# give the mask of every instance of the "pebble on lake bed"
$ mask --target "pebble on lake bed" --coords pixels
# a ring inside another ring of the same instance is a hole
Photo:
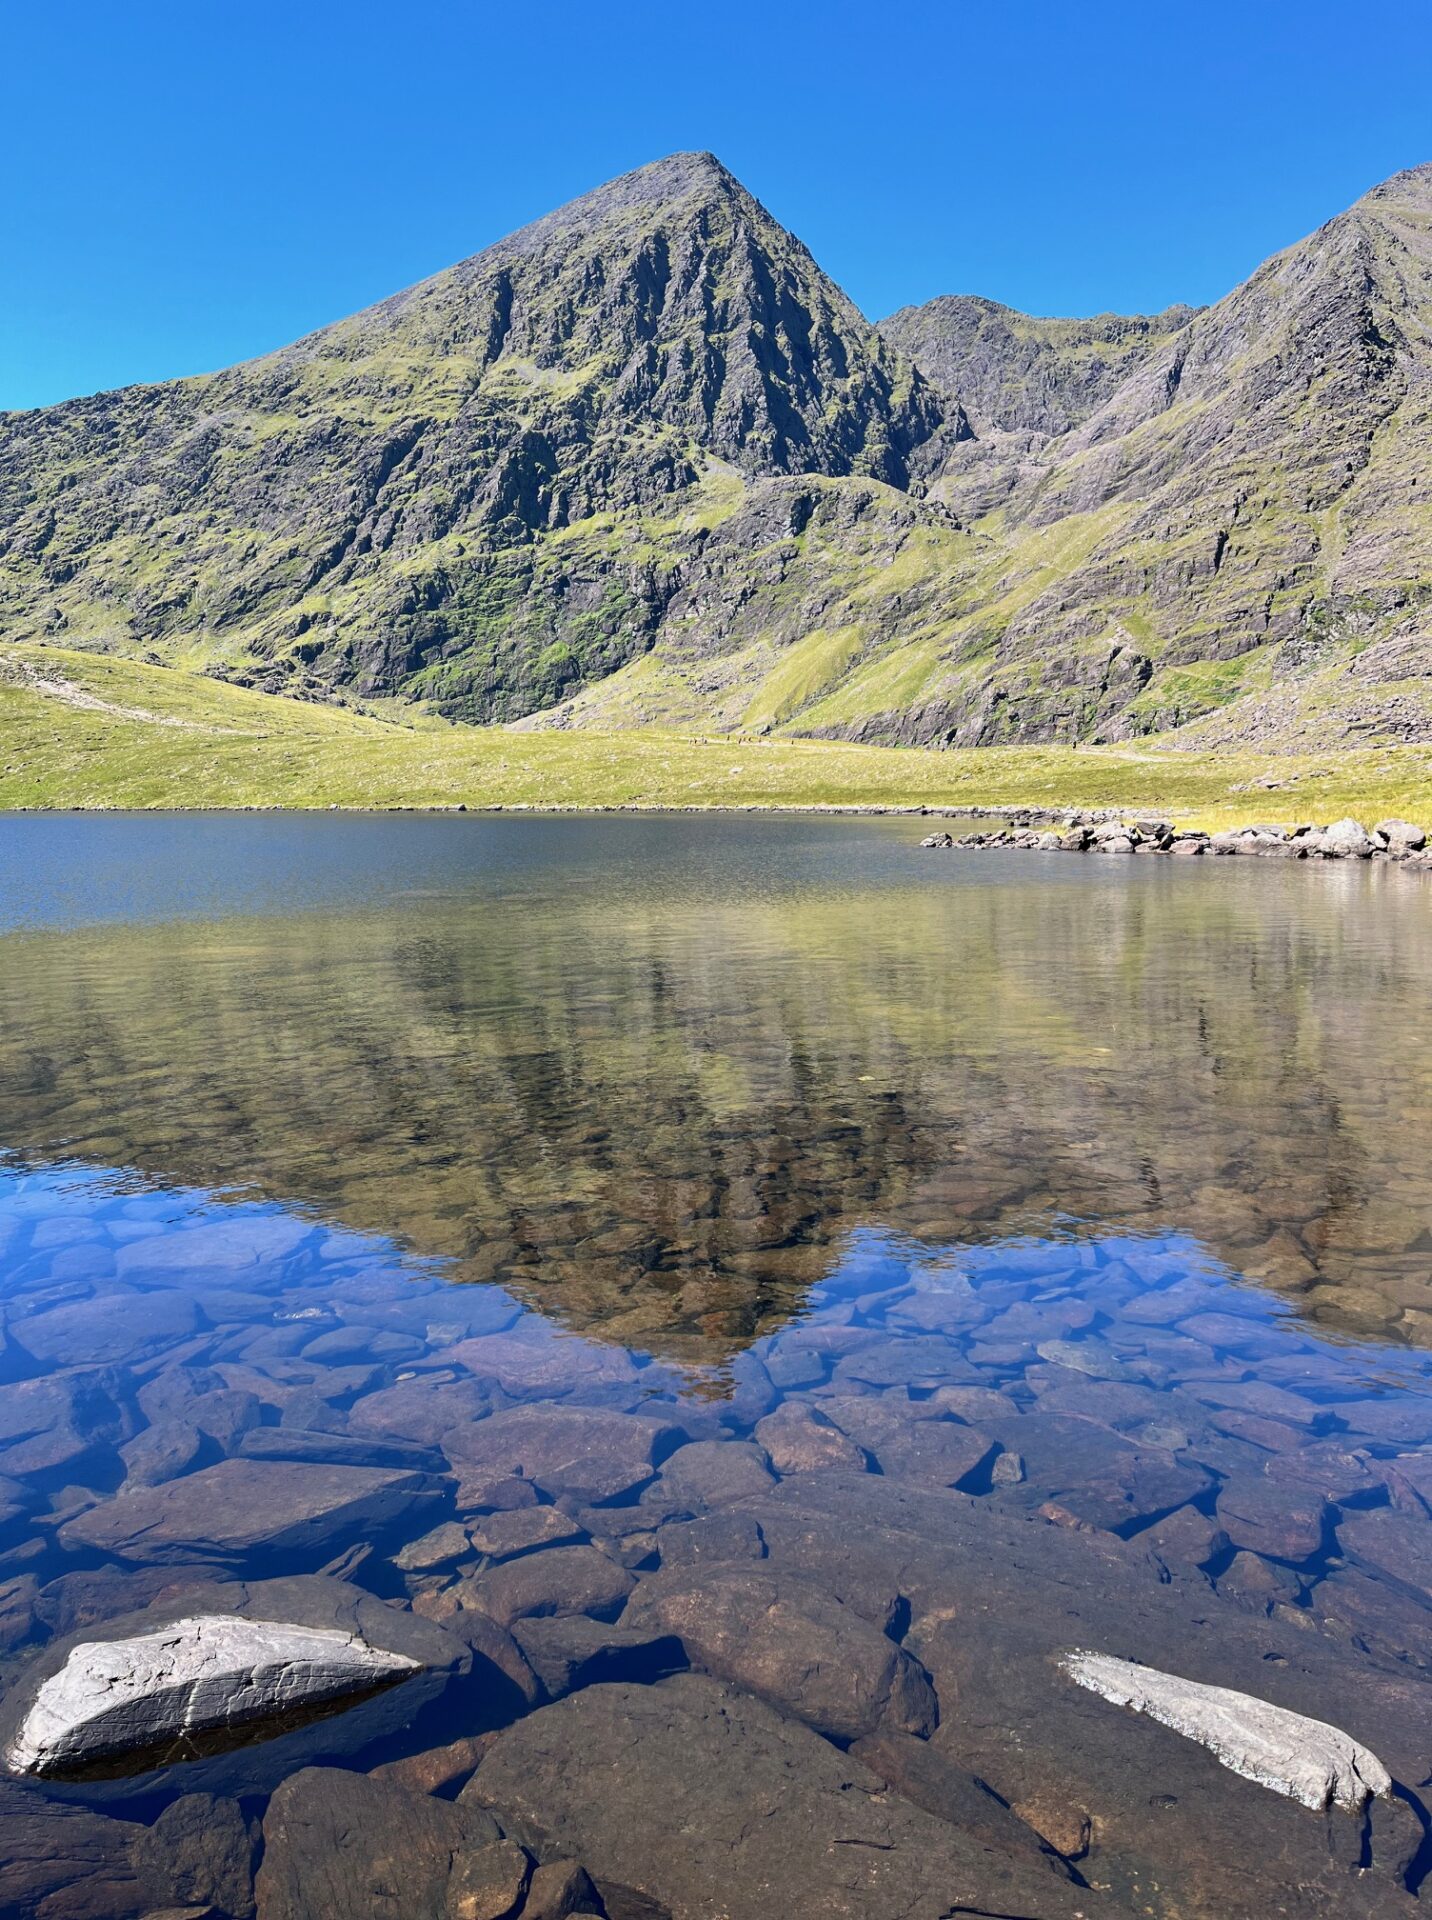
[[[42,1684],[4,1758],[11,1771],[41,1775],[149,1748],[160,1742],[225,1728],[369,1691],[418,1670],[418,1660],[373,1646],[352,1632],[210,1614],[180,1619],[158,1631],[131,1638],[84,1642],[72,1648],[63,1666]]]
[[[1195,1682],[1124,1660],[1087,1651],[1074,1651],[1059,1663],[1074,1681],[1115,1704],[1130,1707],[1207,1747],[1228,1769],[1320,1812],[1334,1806],[1357,1814],[1371,1797],[1389,1795],[1392,1783],[1386,1768],[1368,1749],[1336,1727],[1233,1690]]]

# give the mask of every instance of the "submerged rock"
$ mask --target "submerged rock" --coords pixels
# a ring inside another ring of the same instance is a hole
[[[884,1728],[928,1736],[939,1719],[934,1691],[924,1670],[878,1627],[814,1583],[760,1563],[688,1573],[659,1574],[642,1583],[623,1615],[623,1624],[666,1633],[679,1639],[692,1663],[720,1679],[731,1681],[791,1712],[822,1733],[848,1742]]]
[[[1362,1731],[1392,1774],[1410,1782],[1426,1773],[1425,1683],[1405,1666],[1371,1660],[1347,1639],[1306,1629],[1313,1613],[1283,1608],[1272,1621],[1216,1594],[1196,1567],[1105,1531],[1076,1531],[1009,1508],[1020,1488],[983,1500],[872,1475],[807,1474],[708,1520],[672,1530],[672,1545],[696,1535],[730,1565],[812,1581],[872,1618],[880,1592],[901,1594],[901,1644],[929,1674],[940,1703],[940,1724],[930,1744],[962,1772],[984,1782],[1063,1853],[1080,1851],[1067,1837],[1087,1826],[1099,1871],[1080,1869],[1139,1911],[1207,1916],[1288,1913],[1375,1920],[1416,1912],[1402,1877],[1422,1838],[1415,1812],[1398,1798],[1369,1801],[1363,1820],[1311,1818],[1303,1805],[1274,1792],[1255,1792],[1205,1747],[1144,1714],[1117,1713],[1058,1669],[1071,1646],[1115,1647],[1156,1670],[1208,1673],[1256,1698],[1269,1691],[1290,1710]]]
[[[187,1794],[170,1803],[138,1837],[130,1849],[136,1867],[177,1904],[215,1909],[229,1920],[250,1920],[254,1913],[253,1876],[258,1830],[234,1800],[203,1794]]]
[[[311,1574],[246,1584],[172,1572],[165,1595],[138,1611],[96,1618],[33,1654],[0,1703],[0,1756],[12,1752],[45,1725],[33,1715],[42,1700],[62,1703],[86,1669],[99,1673],[106,1665],[132,1676],[135,1646],[143,1653],[181,1634],[186,1621],[232,1619],[259,1636],[255,1669],[278,1659],[271,1635],[312,1629],[295,1663],[318,1654],[321,1669],[335,1648],[354,1655],[335,1676],[334,1691],[304,1688],[293,1673],[275,1678],[276,1709],[246,1718],[236,1708],[231,1691],[253,1685],[253,1670],[239,1662],[230,1673],[206,1651],[207,1665],[151,1662],[161,1700],[133,1708],[133,1717],[169,1717],[157,1736],[137,1745],[99,1758],[80,1757],[42,1775],[47,1796],[91,1802],[129,1799],[151,1790],[237,1797],[267,1793],[296,1768],[360,1750],[405,1725],[450,1683],[474,1670],[474,1650],[444,1627],[335,1578]],[[502,1681],[489,1667],[478,1682],[485,1701]],[[114,1728],[103,1720],[84,1737],[107,1745]],[[219,1718],[205,1725],[202,1708],[218,1694]],[[143,1572],[128,1577],[139,1589],[151,1583]]]
[[[896,1732],[884,1732],[854,1741],[848,1752],[888,1784],[889,1788],[914,1805],[960,1829],[966,1837],[1006,1853],[1029,1855],[1032,1860],[1065,1880],[1071,1877],[1063,1860],[1034,1829],[1016,1815],[990,1789],[927,1740]]]
[[[273,1796],[264,1817],[264,1856],[257,1878],[258,1914],[264,1920],[436,1920],[436,1916],[489,1920],[518,1911],[531,1866],[524,1852],[504,1840],[494,1820],[476,1804],[460,1805],[339,1769],[309,1768],[286,1779]],[[495,1896],[483,1903],[483,1890]]]
[[[650,1682],[686,1666],[688,1659],[680,1640],[657,1625],[648,1628],[602,1622],[585,1615],[529,1618],[516,1623],[513,1634],[551,1700],[587,1686],[613,1681]]]
[[[135,1822],[110,1818],[89,1808],[58,1804],[16,1783],[0,1781],[0,1911],[10,1920],[125,1920],[151,1911],[168,1895],[168,1887],[155,1884],[133,1857],[147,1830]]]
[[[133,1431],[133,1424],[122,1410],[123,1389],[119,1377],[108,1369],[79,1370],[0,1385],[0,1439],[6,1475],[19,1476],[72,1467],[93,1449],[117,1445]]]
[[[77,1516],[59,1531],[64,1545],[94,1547],[126,1560],[157,1562],[207,1556],[236,1559],[249,1555],[307,1557],[311,1565],[356,1538],[368,1538],[414,1504],[432,1498],[435,1485],[422,1474],[398,1470],[301,1462],[230,1459],[159,1486],[132,1489]]]
[[[1131,1707],[1210,1749],[1231,1770],[1318,1811],[1336,1806],[1357,1814],[1371,1797],[1389,1795],[1392,1783],[1386,1768],[1365,1746],[1333,1726],[1230,1689],[1205,1685],[1113,1657],[1077,1650],[1060,1663],[1074,1681],[1116,1704]]]
[[[478,1609],[505,1628],[524,1618],[583,1614],[601,1618],[615,1617],[635,1585],[631,1574],[591,1545],[560,1545],[549,1550],[514,1558],[473,1577],[457,1582],[453,1590],[460,1606]]]
[[[370,1647],[358,1634],[219,1614],[184,1617],[161,1629],[134,1638],[84,1642],[73,1647],[60,1670],[44,1681],[4,1757],[14,1772],[42,1775],[70,1771],[128,1754],[145,1754],[172,1743],[186,1747],[197,1737],[369,1691],[416,1671],[420,1663],[404,1655]]]
[[[791,1400],[763,1418],[755,1427],[755,1437],[780,1475],[829,1469],[863,1472],[865,1464],[864,1454],[854,1441],[810,1407]]]
[[[459,1801],[492,1808],[508,1832],[533,1852],[581,1859],[611,1914],[763,1920],[796,1914],[811,1920],[940,1920],[954,1912],[1009,1914],[1063,1920],[1128,1911],[1097,1893],[1060,1882],[1036,1852],[995,1847],[891,1793],[881,1778],[799,1723],[732,1687],[701,1676],[684,1674],[652,1686],[594,1685],[530,1716],[497,1737]]]
[[[566,1496],[595,1505],[623,1497],[653,1478],[660,1462],[686,1435],[669,1420],[602,1409],[560,1406],[521,1407],[452,1429],[443,1436],[443,1449],[470,1496],[496,1493],[509,1478],[527,1479],[554,1498]],[[485,1505],[488,1500],[475,1497],[474,1504]]]

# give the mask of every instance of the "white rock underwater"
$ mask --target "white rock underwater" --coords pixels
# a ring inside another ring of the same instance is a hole
[[[184,1617],[157,1631],[130,1638],[83,1642],[72,1648],[62,1668],[43,1683],[4,1757],[14,1772],[42,1775],[146,1749],[164,1741],[226,1729],[363,1692],[419,1670],[420,1663],[405,1655],[372,1647],[356,1633],[218,1614]]]
[[[1370,1797],[1389,1794],[1393,1782],[1386,1768],[1368,1748],[1333,1726],[1231,1689],[1197,1683],[1122,1659],[1077,1650],[1064,1657],[1060,1665],[1073,1680],[1115,1704],[1130,1707],[1208,1748],[1228,1769],[1318,1811],[1334,1806],[1358,1814]]]

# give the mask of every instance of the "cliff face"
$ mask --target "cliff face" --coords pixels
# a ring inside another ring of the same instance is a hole
[[[917,364],[941,393],[959,400],[980,438],[1001,432],[1063,433],[1083,421],[1193,317],[1194,309],[1178,306],[1156,316],[1101,315],[1088,319],[1037,318],[976,296],[941,296],[922,306],[902,309],[880,325],[884,337]]]
[[[128,652],[294,694],[421,700],[454,719],[552,725],[659,723],[771,728],[928,743],[1123,736],[1194,722],[1197,736],[1293,743],[1432,736],[1432,167],[1397,176],[1212,307],[1134,319],[1036,320],[975,298],[943,298],[872,328],[788,233],[709,155],[678,155],[615,181],[432,280],[266,358],[217,374],[0,417],[0,636]]]
[[[1171,316],[1140,325],[1128,370],[1085,416],[1053,436],[1026,432],[1060,362],[1052,351],[1025,376],[1028,340],[1004,364],[1006,418],[970,447],[955,449],[934,492],[1004,541],[1014,557],[965,631],[987,668],[974,688],[953,684],[895,729],[916,735],[949,723],[958,738],[1018,737],[1029,728],[1116,738],[1231,709],[1217,725],[1230,737],[1356,737],[1360,728],[1427,738],[1429,709],[1421,682],[1432,669],[1428,600],[1432,585],[1432,167],[1392,179],[1308,239],[1267,263],[1226,299],[1155,336]],[[937,314],[932,349],[907,317],[893,331],[946,376]]]

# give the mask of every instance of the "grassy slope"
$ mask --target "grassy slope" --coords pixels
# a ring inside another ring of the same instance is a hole
[[[1250,753],[1192,754],[1139,745],[1107,748],[1019,747],[932,753],[775,738],[716,738],[640,731],[621,734],[410,728],[352,712],[293,703],[164,668],[46,648],[0,648],[0,808],[389,807],[405,806],[668,807],[859,805],[1106,805],[1168,812],[1189,823],[1224,824],[1253,819],[1330,819],[1349,812],[1368,821],[1395,813],[1432,822],[1432,747],[1275,758]]]

